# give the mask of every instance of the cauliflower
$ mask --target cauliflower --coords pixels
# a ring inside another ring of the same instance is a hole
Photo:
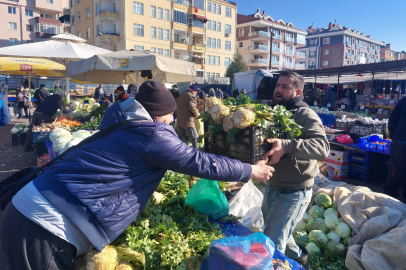
[[[232,113],[228,115],[223,119],[223,128],[225,132],[229,132],[234,126],[233,117],[234,113]]]
[[[56,128],[51,131],[49,138],[53,144],[58,138],[65,136],[70,136],[70,137],[69,141],[72,138],[70,132],[68,130],[61,128]]]
[[[87,252],[87,257],[86,270],[114,270],[118,263],[118,256],[117,251],[114,247],[108,246],[107,246],[99,253],[96,251],[92,251],[88,253]]]
[[[99,106],[100,108],[100,104],[99,103],[95,103],[91,108],[91,112],[95,111]]]
[[[217,123],[222,125],[224,117],[226,117],[230,112],[229,108],[226,106],[220,103],[213,106],[211,110],[209,110],[209,113],[214,121]]]
[[[220,99],[218,99],[214,97],[208,97],[207,99],[206,97],[205,104],[205,108],[206,112],[207,112],[211,113],[210,112],[212,109],[214,105],[222,104]]]
[[[124,261],[120,261],[118,265],[116,266],[114,270],[135,270],[135,269],[132,264],[131,264],[128,262]]]
[[[234,126],[239,129],[244,129],[248,127],[255,122],[255,113],[249,110],[242,108],[238,108],[234,113],[233,118]]]

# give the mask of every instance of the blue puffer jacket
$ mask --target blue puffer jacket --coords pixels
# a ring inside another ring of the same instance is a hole
[[[104,129],[116,123],[130,119],[135,121],[115,130],[104,137],[72,151],[49,167],[38,177],[33,180],[35,187],[64,215],[68,218],[82,231],[97,250],[101,250],[115,239],[124,231],[143,209],[167,170],[172,170],[177,172],[208,179],[223,181],[237,181],[248,182],[253,168],[248,164],[244,164],[239,161],[201,152],[190,147],[179,140],[173,128],[167,124],[153,121],[143,107],[135,99],[131,98],[123,102],[117,103],[107,109],[100,128]]]
[[[0,93],[0,126],[4,126],[9,124],[11,121],[11,115],[8,107],[8,103],[4,94]]]

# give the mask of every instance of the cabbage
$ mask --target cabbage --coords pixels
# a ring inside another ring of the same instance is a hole
[[[100,108],[100,105],[101,104],[97,103],[91,107],[91,112],[95,111],[99,106]]]
[[[53,150],[58,153],[64,148],[67,143],[71,141],[72,137],[69,133],[69,136],[62,136],[57,139],[53,142]]]
[[[348,238],[341,239],[340,244],[341,242],[344,246],[348,247],[349,246],[352,239],[352,237],[346,237]]]
[[[329,215],[332,214],[336,216],[338,219],[338,212],[333,208],[329,208],[325,210],[324,214],[324,218]]]
[[[10,130],[11,134],[17,134],[19,131],[20,130],[15,127],[14,127]]]
[[[310,256],[314,256],[319,255],[321,251],[319,247],[315,244],[312,242],[311,242],[307,244],[305,248],[307,251],[309,255]]]
[[[341,222],[342,223],[338,223],[335,228],[335,232],[342,238],[346,238],[350,236],[351,236],[351,230],[349,226],[345,223]]]
[[[333,241],[338,242],[340,241],[340,237],[334,232],[331,232],[327,234],[327,236],[329,239],[329,240]]]
[[[327,245],[327,249],[333,253],[334,254],[344,254],[346,250],[346,247],[342,244],[338,242],[334,241],[330,241]]]
[[[66,144],[60,151],[59,154],[61,154],[67,150],[67,149],[80,143],[81,141],[82,140],[74,139],[72,140],[67,143]]]
[[[308,236],[310,242],[314,242],[315,244],[319,246],[323,246],[327,244],[328,240],[327,236],[321,231],[319,230],[314,230],[310,232]]]
[[[332,200],[330,196],[324,193],[319,193],[315,198],[315,202],[317,205],[325,208],[329,208],[332,204]]]
[[[328,233],[329,229],[325,226],[325,223],[323,218],[315,218],[311,220],[311,222],[309,221],[306,227],[307,227],[307,231],[310,232],[314,230],[319,230],[323,232],[324,233]]]
[[[309,243],[309,239],[307,233],[304,231],[293,231],[292,235],[294,239],[297,244],[305,246],[306,245]]]
[[[84,139],[92,135],[91,134],[91,133],[87,131],[83,130],[80,130],[76,131],[76,132],[72,134],[72,138],[75,139],[83,140]]]
[[[300,220],[297,224],[295,228],[295,230],[302,231],[306,231],[306,227],[307,223],[302,219],[303,220]]]
[[[335,227],[338,223],[339,224],[338,218],[333,214],[329,214],[331,215],[326,216],[325,220],[325,224],[327,228],[331,229],[335,229]]]
[[[96,104],[96,100],[94,98],[90,98],[89,101],[89,103],[91,106]]]
[[[324,216],[324,209],[322,207],[316,205],[312,206],[309,210],[309,215],[315,218],[320,217],[318,218],[323,218]]]
[[[302,218],[303,221],[307,222],[309,218],[309,217],[308,213],[305,212]]]
[[[72,137],[69,131],[65,129],[61,128],[57,128],[57,129],[52,130],[50,134],[49,138],[53,144],[58,138],[66,136],[70,137],[70,141]]]

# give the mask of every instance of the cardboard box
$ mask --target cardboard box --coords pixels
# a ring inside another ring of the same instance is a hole
[[[348,165],[348,157],[349,153],[348,150],[339,151],[337,150],[330,150],[329,156],[324,160],[324,161],[338,165]]]
[[[348,178],[349,169],[348,165],[339,165],[327,162],[324,161],[324,163],[328,169],[328,177],[330,180],[337,179],[341,179]]]

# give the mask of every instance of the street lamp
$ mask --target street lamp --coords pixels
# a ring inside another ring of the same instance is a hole
[[[270,42],[271,40],[270,45],[270,57],[269,66],[269,70],[273,69],[272,68],[272,51],[273,37],[274,35],[272,27],[270,30],[271,32],[271,37]]]

